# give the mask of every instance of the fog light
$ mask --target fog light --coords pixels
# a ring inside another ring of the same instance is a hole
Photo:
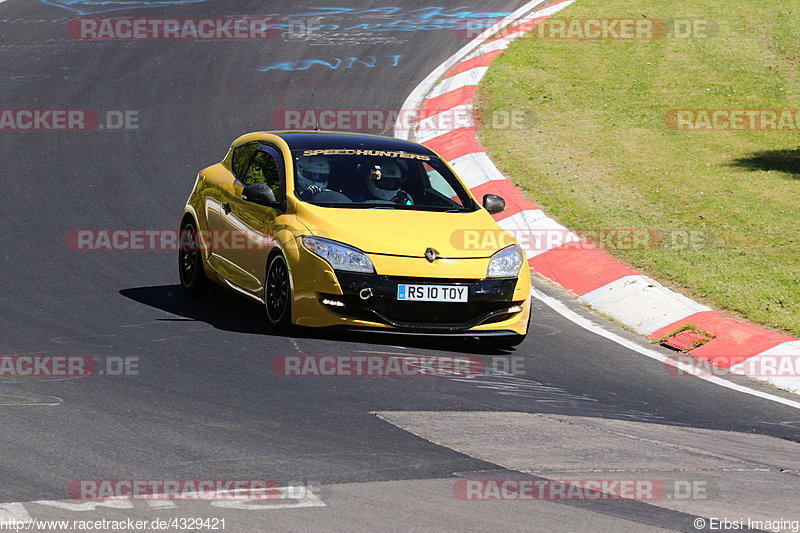
[[[325,305],[336,307],[343,307],[346,305],[342,302],[337,300],[326,299],[323,299],[322,302]]]
[[[510,307],[507,312],[510,313],[518,313],[522,311],[524,307],[520,306],[512,306],[514,307]]]

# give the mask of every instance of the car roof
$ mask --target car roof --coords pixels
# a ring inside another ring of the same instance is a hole
[[[413,152],[420,154],[436,156],[431,150],[420,144],[395,138],[375,135],[345,133],[339,132],[294,131],[273,131],[268,133],[275,135],[283,139],[292,150],[299,149],[352,149]]]

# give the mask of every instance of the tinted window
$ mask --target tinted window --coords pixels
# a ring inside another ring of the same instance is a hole
[[[447,197],[460,205],[464,205],[462,200],[452,186],[451,186],[446,177],[433,167],[427,163],[423,163],[423,168],[427,174],[431,189]]]
[[[247,169],[247,166],[251,158],[257,149],[258,143],[250,143],[239,147],[234,150],[233,159],[233,172],[237,178],[241,179]]]
[[[264,184],[268,185],[274,192],[276,200],[281,202],[284,198],[283,189],[278,165],[275,159],[269,154],[261,150],[257,150],[241,180],[245,185]]]
[[[349,149],[318,149],[314,150],[294,150],[295,194],[302,201],[328,207],[363,208],[392,208],[434,211],[473,211],[478,208],[463,186],[442,160],[430,155],[401,152]]]

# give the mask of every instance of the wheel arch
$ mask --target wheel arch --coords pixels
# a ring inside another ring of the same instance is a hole
[[[193,210],[186,210],[183,215],[180,222],[181,229],[187,222],[193,222],[197,227],[198,222],[194,213]]]
[[[292,266],[290,261],[286,254],[280,245],[276,245],[269,253],[266,260],[265,277],[265,291],[266,291],[266,281],[269,268],[274,258],[279,255],[282,257],[287,267],[287,270],[289,274],[289,282],[292,293],[292,300],[294,297],[294,279]],[[266,299],[266,292],[264,293],[263,298]]]

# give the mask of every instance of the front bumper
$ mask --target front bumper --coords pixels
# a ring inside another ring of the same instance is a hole
[[[499,325],[523,314],[526,310],[524,301],[514,301],[517,278],[471,280],[408,277],[336,272],[342,294],[319,293],[318,302],[329,311],[346,318],[374,323],[402,331],[425,333],[456,333],[465,332],[479,326]],[[451,285],[468,287],[468,302],[455,303],[402,301],[396,300],[397,286],[401,283]]]
[[[338,326],[360,330],[378,330],[390,333],[481,336],[512,335],[523,335],[527,333],[530,311],[530,272],[523,266],[517,278],[487,279],[473,275],[480,272],[485,274],[488,259],[444,260],[430,264],[425,259],[370,256],[380,274],[370,274],[335,271],[323,260],[300,245],[287,252],[293,285],[292,323],[302,326],[318,328]],[[468,303],[410,302],[396,300],[397,283],[468,286]],[[372,289],[370,299],[361,299],[362,289]]]

